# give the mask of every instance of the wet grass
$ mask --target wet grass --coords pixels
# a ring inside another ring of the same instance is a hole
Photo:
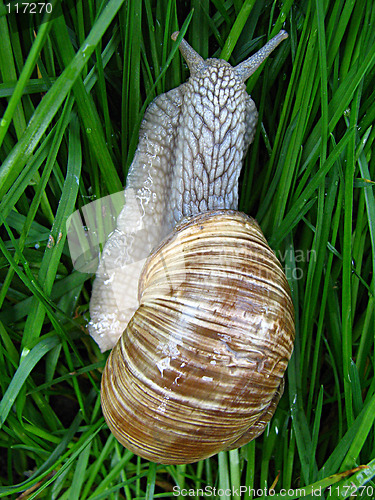
[[[9,13],[7,5],[0,6],[0,136],[2,165],[0,169],[0,387],[0,497],[17,498],[102,499],[175,497],[176,491],[206,488],[221,499],[238,498],[240,485],[242,499],[259,498],[261,489],[268,491],[277,478],[274,498],[281,498],[282,489],[293,490],[286,498],[301,498],[322,491],[326,498],[375,497],[375,459],[374,436],[375,400],[374,364],[375,162],[372,152],[375,135],[375,9],[372,1],[343,2],[339,0],[265,3],[261,1],[211,0],[184,2],[149,0],[127,2],[112,0],[107,2],[55,0],[49,16]],[[116,442],[107,429],[100,408],[100,377],[106,358],[87,334],[88,307],[93,276],[74,270],[66,238],[66,221],[73,211],[97,199],[122,189],[138,140],[138,131],[146,106],[157,95],[184,82],[189,75],[170,36],[174,31],[187,29],[186,38],[202,56],[224,57],[234,64],[241,61],[284,27],[290,35],[246,85],[259,110],[258,128],[241,176],[240,209],[256,217],[286,271],[295,305],[297,335],[294,353],[287,372],[285,393],[264,435],[240,449],[188,466],[161,466],[139,459]]]

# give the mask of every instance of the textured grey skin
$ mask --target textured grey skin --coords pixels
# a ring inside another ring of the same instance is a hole
[[[250,143],[253,139],[257,118],[257,112],[254,103],[246,92],[245,84],[237,78],[230,64],[222,60],[208,59],[204,68],[189,79],[182,89],[182,103],[179,124],[175,135],[173,164],[166,211],[167,223],[170,228],[184,216],[193,215],[209,210],[226,208],[236,210],[238,206],[238,178],[241,170],[243,158]]]
[[[95,339],[102,351],[113,348],[138,306],[138,281],[145,259],[182,218],[209,210],[238,208],[238,181],[244,155],[253,139],[258,115],[254,103],[246,92],[244,77],[248,78],[268,55],[272,44],[272,50],[286,35],[280,35],[277,43],[273,40],[263,47],[261,58],[256,55],[235,68],[225,61],[217,59],[204,60],[183,40],[180,47],[191,71],[191,76],[186,83],[156,98],[146,112],[140,132],[139,144],[127,178],[124,207],[118,218],[116,230],[111,235],[104,248],[94,284],[90,306],[91,320],[89,324],[90,335]]]

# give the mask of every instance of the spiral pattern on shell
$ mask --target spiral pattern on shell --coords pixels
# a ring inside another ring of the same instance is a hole
[[[220,451],[238,447],[260,434],[272,416],[283,389],[283,376],[292,352],[294,337],[294,312],[288,284],[280,264],[267,243],[257,223],[242,213],[229,210],[208,212],[183,220],[148,259],[143,270],[139,286],[140,305],[108,359],[102,379],[102,409],[108,425],[115,436],[126,448],[151,461],[168,464],[189,463],[211,456]]]

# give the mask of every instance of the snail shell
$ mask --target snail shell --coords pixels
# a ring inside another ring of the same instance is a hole
[[[204,213],[183,221],[148,259],[141,276],[139,292],[140,305],[109,357],[102,379],[102,406],[105,419],[116,438],[128,449],[149,460],[164,463],[190,463],[210,456],[220,451],[237,447],[259,435],[272,415],[283,390],[283,375],[292,352],[294,336],[294,314],[287,281],[278,260],[268,245],[257,223],[242,213],[233,211],[218,211]]]
[[[112,348],[102,378],[102,409],[109,427],[119,441],[130,450],[149,460],[166,464],[194,462],[223,450],[235,448],[259,436],[272,416],[283,391],[283,375],[292,352],[294,337],[293,307],[287,281],[280,265],[254,220],[238,211],[238,180],[244,155],[253,138],[257,119],[255,104],[247,93],[244,82],[287,34],[281,32],[256,54],[236,67],[217,59],[204,60],[183,40],[180,47],[191,72],[188,82],[155,99],[147,112],[141,128],[139,145],[128,176],[124,207],[119,216],[116,229],[105,245],[94,284],[90,307],[90,332],[103,351]]]

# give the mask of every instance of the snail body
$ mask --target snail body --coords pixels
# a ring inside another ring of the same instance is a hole
[[[255,55],[234,68],[224,61],[213,59],[203,60],[183,39],[180,48],[192,74],[187,83],[160,96],[150,105],[141,127],[139,145],[128,175],[124,207],[118,218],[116,229],[105,245],[94,284],[90,308],[90,332],[103,351],[112,348],[102,378],[102,409],[109,427],[119,441],[131,451],[149,460],[162,463],[189,463],[212,455],[222,450],[236,448],[261,434],[274,412],[283,391],[283,376],[293,348],[294,332],[293,308],[287,281],[280,265],[254,220],[238,211],[238,180],[243,158],[254,135],[257,118],[256,106],[246,91],[244,82],[287,35],[282,31]]]

